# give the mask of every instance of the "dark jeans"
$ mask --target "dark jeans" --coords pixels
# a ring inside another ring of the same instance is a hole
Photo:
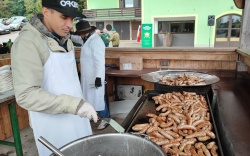
[[[105,105],[105,109],[102,111],[97,111],[97,113],[101,115],[101,116],[105,118],[109,118],[110,116],[110,115],[107,105],[106,101],[104,100]]]

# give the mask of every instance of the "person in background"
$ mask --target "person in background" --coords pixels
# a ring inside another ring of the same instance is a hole
[[[8,47],[10,53],[11,49],[13,43],[10,38],[6,44],[6,47]]]
[[[10,52],[10,50],[7,46],[6,48],[6,44],[4,47],[1,43],[0,45],[0,54],[6,54]]]
[[[109,113],[104,99],[105,87],[105,46],[100,36],[95,31],[96,27],[90,26],[88,21],[81,20],[76,25],[76,32],[71,37],[72,41],[82,45],[81,48],[80,60],[81,72],[81,84],[83,92],[83,95],[86,100],[92,104],[95,109],[101,116],[105,117],[109,117]]]
[[[95,31],[100,37],[101,33],[99,29],[96,29]]]
[[[115,28],[112,28],[111,31],[112,31],[112,35],[111,38],[106,38],[111,41],[112,41],[112,46],[115,47],[119,47],[120,39],[120,37],[118,33],[117,33]]]
[[[74,48],[69,32],[72,27],[74,17],[86,17],[78,12],[78,3],[74,0],[67,0],[68,3],[63,3],[63,0],[42,0],[42,14],[37,14],[32,17],[30,22],[25,23],[17,38],[12,46],[11,62],[14,88],[15,97],[18,104],[25,109],[29,111],[29,115],[39,156],[47,156],[52,153],[49,149],[39,142],[38,139],[41,135],[57,148],[59,148],[68,143],[80,138],[87,136],[92,135],[92,131],[89,119],[93,119],[96,123],[98,118],[96,112],[90,103],[84,100],[82,91],[77,71],[74,52]]]
[[[107,29],[104,28],[103,30],[103,34],[102,32],[101,37],[105,45],[105,47],[109,47],[109,44],[110,40],[109,39],[111,38],[109,34],[107,33]]]

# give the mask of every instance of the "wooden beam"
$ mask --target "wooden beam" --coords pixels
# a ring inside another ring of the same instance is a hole
[[[250,50],[250,1],[248,0],[245,1],[245,6],[243,11],[242,30],[241,35],[240,48],[242,49],[246,49]]]

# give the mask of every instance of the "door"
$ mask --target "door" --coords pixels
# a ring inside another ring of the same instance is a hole
[[[120,35],[120,39],[123,40],[130,40],[130,32],[129,21],[114,21],[113,24],[113,26],[119,34]]]
[[[136,40],[137,38],[138,28],[140,24],[141,26],[141,21],[133,21],[132,24],[132,40]]]
[[[239,42],[240,37],[241,21],[241,17],[240,15],[236,15],[230,14],[232,15],[226,15],[219,18],[216,21],[215,47],[239,47],[240,43]]]
[[[102,31],[104,28],[104,22],[96,22],[96,28],[100,30],[102,33]]]
[[[121,8],[125,8],[125,0],[119,0],[120,9]]]

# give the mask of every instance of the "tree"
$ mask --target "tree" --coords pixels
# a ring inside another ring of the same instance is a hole
[[[36,13],[37,13],[36,4],[36,0],[24,0],[24,5],[26,9],[25,15],[30,18],[31,17]]]
[[[42,11],[42,0],[37,0],[36,5],[36,9],[38,13],[41,13]]]
[[[0,17],[4,17],[9,18],[13,16],[26,16],[30,18],[31,17],[35,14],[37,13],[41,13],[42,9],[42,0],[0,0]],[[82,14],[82,9],[86,9],[87,7],[87,0],[75,0],[78,2],[79,6],[79,10]]]
[[[7,5],[7,9],[8,11],[11,16],[24,16],[26,11],[26,9],[24,5],[24,1],[22,0],[8,0]]]

